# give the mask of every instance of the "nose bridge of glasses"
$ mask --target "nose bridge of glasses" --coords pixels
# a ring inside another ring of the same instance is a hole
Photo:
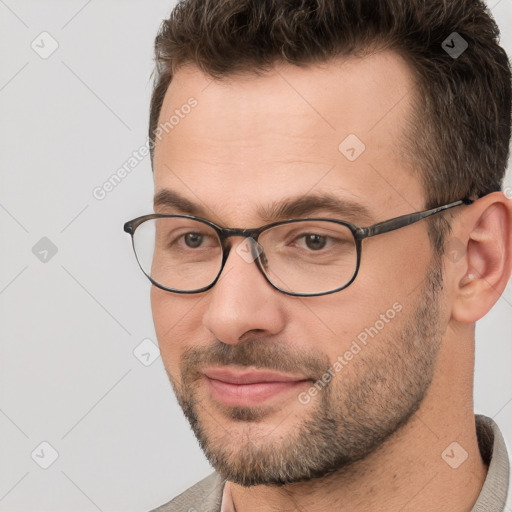
[[[221,239],[226,239],[232,237],[237,237],[250,238],[256,240],[259,235],[260,230],[256,228],[223,228],[220,232]]]
[[[263,248],[257,240],[262,229],[254,228],[224,228],[217,231],[220,238],[224,254],[223,261],[223,267],[226,262],[234,245],[237,245],[234,252],[247,263],[257,262],[255,260],[260,260],[265,267],[266,263],[266,257],[263,251]],[[232,237],[239,237],[243,239],[238,243],[228,243],[228,239]]]
[[[244,239],[238,243],[236,251],[240,254],[243,253],[251,254],[251,261],[255,259],[262,250],[262,248],[257,240],[260,232],[260,230],[256,228],[255,229],[249,228],[224,228],[218,232],[223,248],[229,252],[230,247],[232,247],[233,243],[227,243],[228,239],[234,237],[240,237]]]

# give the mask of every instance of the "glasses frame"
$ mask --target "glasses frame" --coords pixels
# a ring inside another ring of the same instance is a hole
[[[125,232],[131,235],[134,253],[140,268],[153,285],[165,291],[183,294],[192,294],[204,292],[212,288],[220,278],[232,246],[226,242],[229,237],[237,236],[252,239],[250,246],[255,263],[266,280],[273,288],[288,295],[302,297],[322,296],[341,291],[353,283],[359,273],[362,249],[362,240],[399,229],[405,227],[452,208],[463,205],[471,205],[476,199],[463,199],[434,208],[408,214],[389,219],[366,227],[362,227],[346,221],[328,218],[299,218],[280,221],[265,225],[258,228],[223,228],[208,220],[194,216],[182,214],[151,214],[138,217],[125,223],[123,228]],[[342,286],[326,292],[304,293],[291,292],[283,289],[273,283],[263,269],[262,257],[265,253],[256,250],[256,244],[261,233],[276,226],[290,224],[304,221],[326,221],[345,226],[350,230],[354,238],[356,249],[356,267],[352,278]],[[137,227],[146,221],[161,218],[184,218],[202,222],[215,230],[221,242],[222,252],[222,262],[218,273],[214,280],[209,285],[199,289],[191,290],[180,290],[166,287],[155,281],[144,270],[139,261],[135,247],[134,236]]]

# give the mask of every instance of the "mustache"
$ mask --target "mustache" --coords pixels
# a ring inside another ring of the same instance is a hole
[[[184,352],[180,365],[182,376],[189,382],[201,377],[201,369],[210,366],[243,366],[289,373],[298,373],[309,379],[318,380],[330,366],[330,362],[328,356],[315,350],[309,349],[299,351],[282,343],[266,340],[262,338],[253,338],[234,344],[228,344],[218,340],[213,345],[205,347],[193,347]]]

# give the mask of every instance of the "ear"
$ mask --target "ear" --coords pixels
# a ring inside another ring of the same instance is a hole
[[[503,292],[510,278],[512,266],[512,202],[501,192],[495,192],[481,198],[466,208],[458,220],[451,242],[456,241],[459,245],[459,253],[463,256],[453,266],[451,279],[453,296],[452,309],[452,318],[463,323],[474,323],[485,315],[497,301]]]

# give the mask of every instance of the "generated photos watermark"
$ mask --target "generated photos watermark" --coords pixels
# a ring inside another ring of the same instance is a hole
[[[191,97],[175,111],[165,122],[159,124],[155,131],[155,140],[151,141],[148,135],[145,142],[135,150],[131,154],[119,168],[102,184],[97,186],[91,191],[94,198],[100,201],[104,200],[110,192],[114,190],[144,159],[155,145],[157,140],[161,140],[164,135],[170,133],[198,104],[197,98]]]
[[[403,307],[399,302],[395,302],[385,313],[379,315],[379,319],[375,321],[373,325],[364,329],[352,340],[349,348],[345,351],[343,355],[338,355],[336,360],[312,386],[298,395],[298,401],[302,404],[307,405],[311,400],[311,398],[315,396],[330,383],[334,376],[349,364],[367,345],[369,341],[377,337],[386,326],[402,311]]]

